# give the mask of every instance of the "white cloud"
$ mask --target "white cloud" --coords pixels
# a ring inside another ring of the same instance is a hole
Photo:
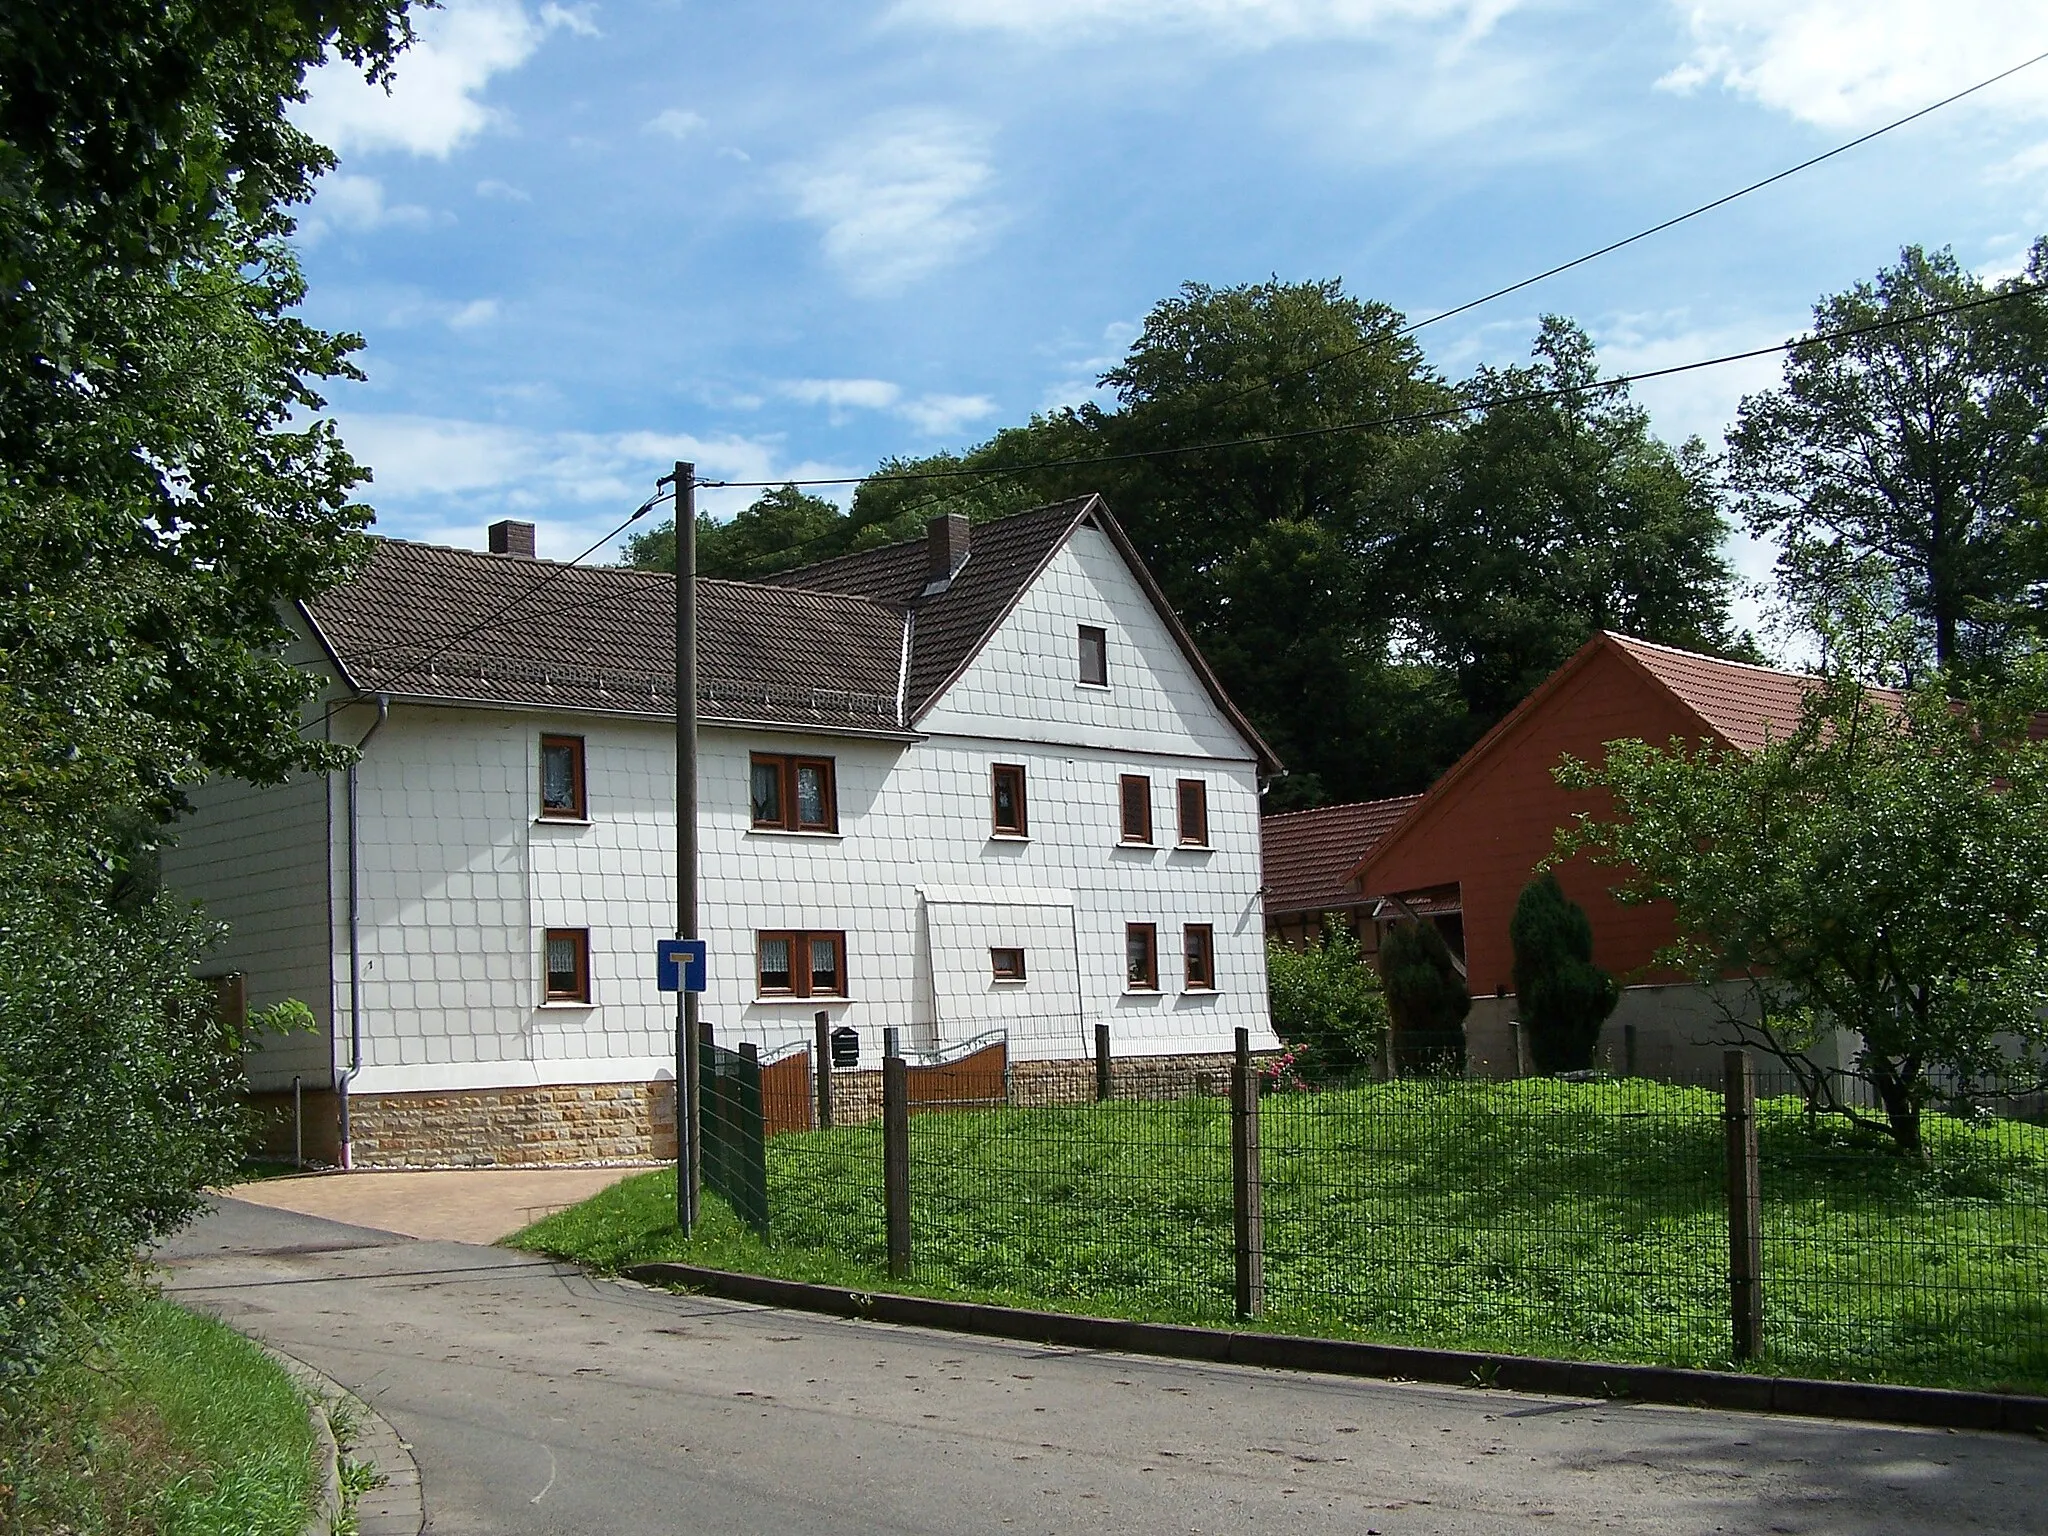
[[[838,478],[862,471],[829,462],[785,457],[780,443],[771,438],[627,432],[602,433],[532,430],[496,423],[413,415],[343,412],[340,425],[352,453],[376,472],[364,498],[379,509],[379,532],[482,547],[486,524],[508,515],[536,521],[542,554],[566,559],[624,519],[679,459],[693,462],[703,478],[778,483],[791,479]],[[761,494],[755,489],[700,490],[699,508],[723,519],[749,504]],[[852,489],[824,491],[843,500]]]
[[[787,168],[783,178],[799,214],[823,226],[823,253],[857,291],[878,296],[896,293],[976,250],[993,230],[998,216],[985,200],[992,180],[985,127],[955,114],[927,109],[889,113],[872,120],[810,165]]]
[[[1684,14],[1693,45],[1691,55],[1658,84],[1682,92],[1713,84],[1818,126],[1837,129],[1867,126],[1912,110],[2006,69],[2048,46],[2048,14],[2037,0],[1752,0],[1673,0]],[[1991,88],[1975,99],[1981,110],[2026,117],[2048,116],[2048,63]]]
[[[996,409],[995,400],[985,395],[927,394],[901,404],[897,413],[917,431],[928,437],[947,437],[955,435],[968,425],[992,415]]]
[[[492,298],[482,298],[456,307],[446,318],[446,324],[453,330],[468,330],[489,324],[499,316],[499,302]]]
[[[301,127],[339,153],[395,149],[443,159],[500,119],[502,114],[479,99],[493,77],[525,63],[549,32],[561,27],[584,32],[588,24],[556,5],[546,6],[538,18],[530,17],[519,0],[449,0],[445,7],[418,14],[418,41],[397,60],[389,92],[366,83],[345,60],[333,60],[314,73],[309,82],[309,98],[294,114]]]
[[[648,131],[661,133],[679,141],[683,140],[707,126],[706,119],[696,112],[677,108],[669,108],[658,114],[644,126]]]
[[[334,172],[320,181],[311,213],[300,221],[298,238],[301,245],[310,249],[335,230],[361,232],[389,226],[424,227],[434,220],[429,209],[413,204],[388,204],[382,183],[374,177]]]
[[[1089,40],[1114,32],[1140,30],[1214,34],[1239,43],[1257,45],[1308,38],[1369,36],[1400,24],[1453,24],[1465,39],[1482,34],[1523,0],[899,0],[890,13],[892,20],[964,29],[1002,31],[1056,44]]]
[[[918,433],[927,437],[947,437],[996,412],[996,403],[990,396],[930,393],[907,398],[900,386],[889,381],[869,378],[809,379],[790,381],[778,387],[778,394],[801,403],[827,406],[835,425],[855,410],[886,411],[909,423]]]
[[[888,381],[864,378],[846,379],[807,379],[792,381],[780,387],[781,394],[800,403],[829,406],[836,412],[853,408],[871,410],[885,409],[895,404],[901,396],[900,387]]]
[[[533,200],[531,194],[522,188],[498,179],[487,178],[477,183],[475,190],[477,196],[489,199],[529,203]]]
[[[551,1],[540,8],[540,19],[543,26],[552,29],[558,27],[571,31],[580,36],[595,38],[602,36],[594,18],[592,6],[564,6]]]

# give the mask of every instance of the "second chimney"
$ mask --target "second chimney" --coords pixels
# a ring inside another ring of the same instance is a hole
[[[947,581],[966,561],[970,552],[970,523],[964,515],[947,514],[930,520],[928,527],[928,578],[935,582]]]
[[[503,520],[490,525],[488,531],[488,548],[494,554],[530,559],[536,558],[535,524],[527,522]]]

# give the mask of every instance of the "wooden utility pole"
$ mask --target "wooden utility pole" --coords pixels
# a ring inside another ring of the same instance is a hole
[[[675,625],[676,811],[678,938],[698,938],[697,697],[694,464],[677,460],[673,473],[676,549]],[[685,985],[679,989],[676,1041],[677,1221],[685,1236],[692,1232],[699,1216],[702,1169],[700,1055],[697,994]]]

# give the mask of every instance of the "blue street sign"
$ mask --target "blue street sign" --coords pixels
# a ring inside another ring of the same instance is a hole
[[[658,990],[672,992],[682,990],[697,993],[706,991],[707,959],[707,946],[704,940],[662,939],[657,941],[656,965]]]

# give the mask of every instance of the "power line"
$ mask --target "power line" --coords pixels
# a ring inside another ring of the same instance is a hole
[[[968,466],[875,475],[775,481],[697,481],[702,488],[768,489],[791,484],[798,487],[856,485],[872,481],[918,481],[1000,476],[1055,469],[1083,468],[1310,439],[1339,434],[1432,423],[1467,415],[1479,410],[1617,390],[1635,384],[1887,331],[2048,292],[2048,284],[2020,283],[1989,295],[1761,347],[1574,385],[1527,390],[1425,410],[1199,443],[998,466]]]
[[[1789,167],[1615,241],[1426,318],[1406,324],[1392,334],[1401,338],[1528,288],[1723,207],[1906,126],[2047,60],[2047,50],[1955,93]],[[1211,409],[1313,373],[1321,368],[1368,350],[1376,342],[1367,341],[1331,354],[1289,372],[1259,381],[1205,405]]]

